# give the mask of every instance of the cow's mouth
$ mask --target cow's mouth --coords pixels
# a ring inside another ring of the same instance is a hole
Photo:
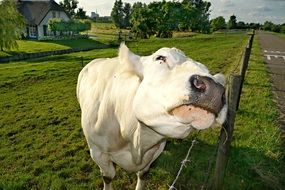
[[[172,115],[181,123],[185,124],[189,124],[198,129],[204,129],[210,127],[214,122],[217,114],[212,110],[199,106],[198,106],[191,104],[184,104],[177,107],[176,107],[169,112]]]

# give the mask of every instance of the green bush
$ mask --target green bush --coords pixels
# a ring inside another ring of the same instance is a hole
[[[87,20],[72,20],[66,21],[61,19],[55,18],[54,19],[50,19],[48,23],[49,27],[49,31],[50,30],[54,32],[58,32],[68,34],[78,34],[78,33],[83,31],[90,30],[91,28],[91,22]]]

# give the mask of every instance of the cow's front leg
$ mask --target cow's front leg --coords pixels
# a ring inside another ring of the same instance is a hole
[[[106,154],[101,152],[100,150],[95,147],[97,146],[94,146],[90,147],[90,153],[92,158],[96,163],[99,167],[102,175],[103,177],[104,186],[104,190],[113,190],[112,183],[111,183],[113,179],[115,176],[115,168],[112,161],[110,160],[109,155]]]
[[[146,178],[146,177],[148,173],[148,171],[140,171],[138,172],[137,173],[137,180],[136,189],[134,190],[143,190],[145,189],[146,181],[145,182]]]
[[[104,173],[103,175],[104,189],[105,190],[113,190],[112,184],[111,181],[112,183],[112,178],[105,176],[104,177]]]

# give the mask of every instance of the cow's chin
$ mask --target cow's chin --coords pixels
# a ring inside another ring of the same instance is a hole
[[[181,105],[181,106],[174,108],[171,112],[172,115],[180,122],[184,124],[190,125],[199,130],[209,128],[214,123],[215,119],[215,115],[212,113],[202,108],[191,105]]]

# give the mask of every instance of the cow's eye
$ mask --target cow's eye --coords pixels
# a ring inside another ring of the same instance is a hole
[[[166,56],[164,56],[160,55],[156,57],[155,60],[157,61],[162,60],[164,63],[166,60]]]

